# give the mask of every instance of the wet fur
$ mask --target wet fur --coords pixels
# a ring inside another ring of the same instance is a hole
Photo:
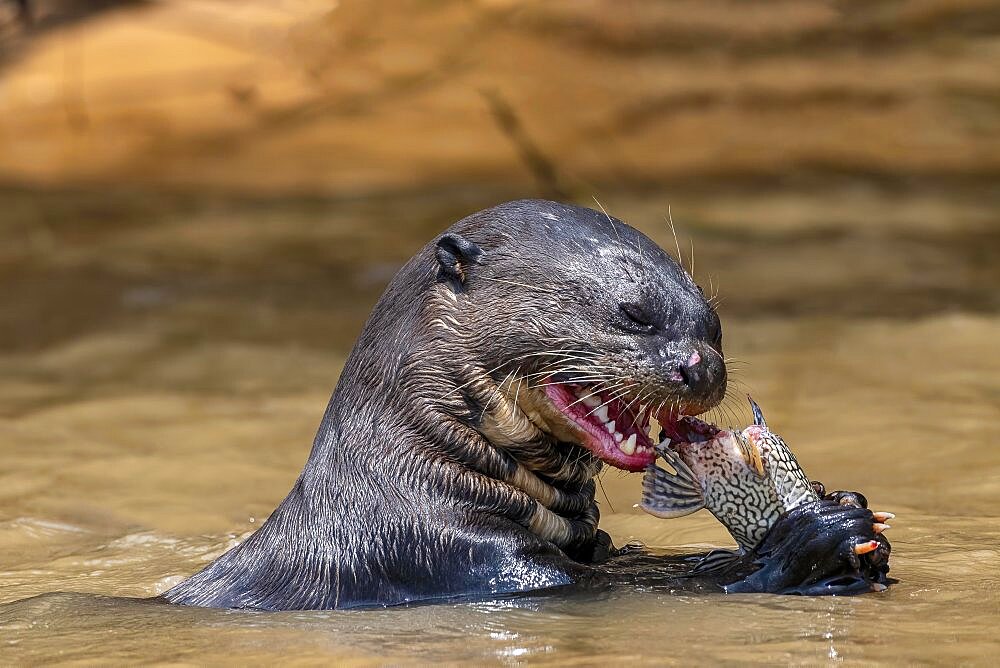
[[[544,417],[527,415],[532,384],[554,369],[579,374],[601,365],[615,368],[609,384],[628,379],[646,391],[651,402],[713,406],[724,394],[725,378],[718,318],[690,278],[669,256],[639,232],[598,212],[546,201],[518,201],[471,215],[426,246],[401,269],[376,305],[349,358],[320,425],[309,459],[290,493],[258,531],[197,574],[163,594],[167,601],[188,605],[269,609],[318,609],[397,604],[418,600],[497,594],[613,580],[614,569],[595,565],[615,552],[598,525],[594,480],[602,465],[592,454],[543,430]],[[703,375],[684,389],[667,382],[669,368],[694,345],[712,358]],[[643,304],[662,329],[637,335],[619,311],[623,302]],[[566,349],[579,353],[576,362],[539,352]]]

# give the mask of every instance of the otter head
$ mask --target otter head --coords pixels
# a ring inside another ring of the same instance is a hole
[[[455,354],[462,394],[483,435],[533,470],[555,478],[567,462],[593,461],[591,476],[598,460],[628,471],[641,471],[655,460],[649,420],[676,421],[680,415],[701,413],[722,401],[727,383],[719,318],[691,277],[663,250],[634,228],[596,211],[544,201],[520,201],[496,207],[458,222],[434,243],[437,272],[436,298],[430,318],[436,326],[448,331],[441,345],[461,345],[475,354]]]

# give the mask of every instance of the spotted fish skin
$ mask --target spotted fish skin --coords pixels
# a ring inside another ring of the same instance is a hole
[[[759,406],[750,399],[754,414],[754,424],[741,431],[721,430],[697,421],[698,429],[671,441],[666,439],[656,449],[674,473],[654,464],[646,470],[641,508],[657,517],[678,517],[706,508],[725,526],[744,552],[758,545],[783,513],[819,497],[788,446],[779,436],[769,431]],[[713,553],[706,561],[721,563],[720,555]]]

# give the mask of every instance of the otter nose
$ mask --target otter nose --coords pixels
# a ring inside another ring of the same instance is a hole
[[[689,387],[691,391],[697,394],[708,394],[712,389],[713,379],[708,364],[697,350],[693,350],[686,361],[679,366],[677,372],[681,380]]]

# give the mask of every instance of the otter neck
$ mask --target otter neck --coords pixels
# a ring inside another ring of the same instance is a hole
[[[374,487],[396,488],[405,480],[408,488],[422,488],[437,503],[503,516],[567,551],[594,540],[598,517],[593,481],[600,463],[575,446],[558,443],[537,429],[491,378],[474,351],[477,345],[456,309],[458,297],[434,285],[419,298],[394,310],[376,309],[346,363],[310,457],[306,476],[329,476],[332,485],[340,474],[369,478]],[[383,341],[395,340],[392,357],[387,357]],[[381,319],[387,311],[397,314],[390,320]]]
[[[525,494],[534,501],[533,513],[523,525],[534,533],[566,549],[575,547],[594,538],[599,517],[595,496],[595,477],[600,469],[600,462],[588,452],[573,445],[556,441],[538,427],[504,389],[506,383],[499,384],[482,369],[468,370],[460,400],[442,408],[455,419],[460,420],[467,430],[459,455],[465,465],[510,487],[512,494]]]
[[[431,423],[460,424],[463,434],[459,439],[450,438],[455,432],[436,435],[434,441],[447,444],[450,454],[468,468],[505,486],[512,498],[531,499],[531,514],[519,521],[525,528],[565,549],[594,540],[599,514],[595,499],[595,478],[601,463],[588,452],[574,445],[558,442],[542,431],[518,405],[514,385],[519,389],[524,379],[517,380],[506,364],[485,366],[481,356],[469,353],[482,345],[475,326],[470,326],[463,304],[464,295],[455,293],[439,284],[430,290],[421,312],[427,338],[417,349],[436,351],[433,362],[447,379],[454,379],[454,387],[443,394],[436,385],[437,396],[430,399],[431,409],[441,412],[443,419]],[[425,354],[416,364],[429,364]]]

